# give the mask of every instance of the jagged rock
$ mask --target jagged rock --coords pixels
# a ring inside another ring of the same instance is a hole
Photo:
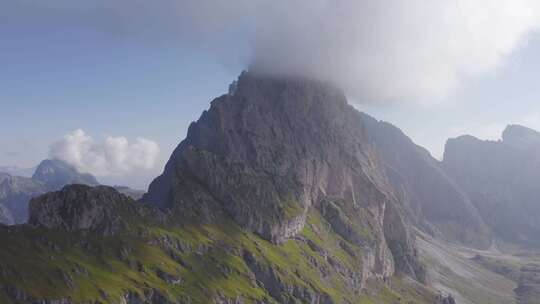
[[[332,304],[334,303],[328,295],[324,294],[318,294],[304,287],[289,284],[280,279],[275,269],[270,266],[259,263],[253,254],[246,250],[243,254],[243,258],[246,264],[253,273],[258,284],[268,292],[273,299],[279,303],[294,303],[299,299],[302,303],[325,304]]]
[[[30,203],[30,215],[29,224],[33,226],[72,232],[73,231],[87,231],[101,234],[102,235],[113,235],[125,229],[129,228],[129,223],[137,218],[142,212],[142,206],[138,206],[136,202],[124,195],[119,193],[113,188],[104,186],[92,187],[84,185],[70,185],[65,187],[60,191],[45,194],[39,197],[32,199]]]

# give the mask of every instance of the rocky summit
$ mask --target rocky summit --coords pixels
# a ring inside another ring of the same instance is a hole
[[[391,276],[394,272],[395,261],[391,249],[400,250],[398,265],[412,275],[416,267],[414,241],[402,213],[399,202],[382,169],[381,162],[369,140],[360,113],[347,103],[344,93],[328,83],[276,78],[243,73],[229,94],[214,100],[210,109],[204,113],[198,121],[190,126],[187,137],[174,152],[162,175],[152,183],[144,200],[157,206],[173,208],[188,219],[211,223],[216,216],[215,210],[223,210],[239,225],[274,243],[278,244],[295,237],[304,229],[307,217],[311,209],[317,210],[331,225],[333,230],[343,238],[365,249],[365,269],[382,278]]]
[[[94,186],[99,185],[99,183],[95,177],[87,173],[81,173],[74,167],[61,160],[55,159],[48,159],[41,162],[36,169],[32,177],[32,180],[40,182],[46,185],[48,188],[57,190],[68,184],[82,184]]]

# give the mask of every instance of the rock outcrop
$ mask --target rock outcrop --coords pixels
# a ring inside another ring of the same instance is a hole
[[[105,186],[92,187],[84,185],[70,185],[65,187],[60,191],[48,193],[31,200],[30,205],[30,212],[29,225],[36,227],[41,227],[68,232],[80,231],[84,231],[96,233],[100,235],[114,235],[121,231],[129,228],[129,223],[140,217],[142,207],[130,198],[116,191],[114,188]]]
[[[241,226],[276,244],[296,236],[303,229],[309,208],[316,208],[342,237],[365,248],[365,270],[377,277],[388,277],[394,273],[394,260],[388,243],[397,244],[414,261],[414,244],[393,189],[386,179],[382,165],[362,123],[363,116],[348,104],[342,91],[329,84],[316,81],[289,79],[279,79],[247,73],[243,73],[231,92],[214,100],[210,109],[204,112],[200,119],[190,126],[187,137],[175,150],[162,175],[153,182],[143,200],[161,207],[171,208],[186,221],[212,222],[217,216],[215,210],[222,210]]]
[[[70,184],[82,184],[94,186],[99,185],[98,181],[92,175],[78,172],[75,168],[60,160],[44,160],[39,165],[31,178],[28,177],[14,176],[4,173],[0,173],[0,206],[11,214],[11,220],[4,220],[0,215],[0,223],[9,224],[18,224],[25,223],[28,218],[28,205],[31,198],[35,197],[47,192],[59,190],[64,186]]]
[[[471,136],[463,136],[447,141],[445,149],[443,164],[446,171],[467,194],[480,213],[482,217],[498,239],[515,244],[540,246],[540,240],[538,236],[540,232],[540,188],[537,183],[540,178],[540,133],[522,126],[510,125],[503,133],[503,141],[483,141]]]

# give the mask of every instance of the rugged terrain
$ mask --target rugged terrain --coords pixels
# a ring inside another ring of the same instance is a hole
[[[485,142],[467,136],[448,141],[443,162],[439,162],[392,125],[375,119],[349,106],[343,92],[329,83],[312,80],[269,77],[246,72],[191,125],[186,138],[173,152],[161,176],[157,177],[139,202],[123,194],[142,195],[129,189],[100,186],[90,175],[71,176],[69,168],[45,162],[31,180],[44,188],[57,190],[31,199],[28,225],[0,226],[0,303],[47,304],[94,303],[307,303],[527,304],[538,303],[538,259],[533,250],[521,251],[525,247],[535,248],[538,223],[535,182],[538,174],[539,133],[519,126],[509,126],[500,142]],[[27,181],[0,174],[0,185]],[[9,218],[11,209],[0,207],[0,218]]]
[[[74,167],[60,160],[54,159],[48,159],[41,162],[36,168],[31,177],[17,176],[7,173],[0,172],[0,224],[4,224],[8,225],[25,223],[28,218],[28,207],[30,199],[38,196],[47,192],[59,190],[66,185],[73,184],[81,184],[93,186],[100,185],[95,177],[90,174],[80,172]],[[121,186],[114,186],[120,192],[137,199],[141,198],[145,191],[136,190]]]
[[[211,107],[190,127],[187,138],[175,150],[162,175],[153,182],[143,200],[145,204],[137,203],[110,188],[73,185],[32,200],[29,225],[1,228],[2,243],[7,245],[0,260],[2,296],[5,301],[29,303],[44,300],[62,303],[82,302],[171,303],[362,303],[448,303],[449,299],[445,299],[425,285],[425,269],[419,260],[414,234],[402,208],[403,204],[388,179],[375,145],[371,143],[361,114],[348,105],[344,93],[329,84],[317,81],[279,79],[243,73],[228,94],[214,100]],[[12,252],[23,252],[24,256],[16,256]]]

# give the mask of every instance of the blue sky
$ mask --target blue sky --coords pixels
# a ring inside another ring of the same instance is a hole
[[[131,9],[119,9],[102,1],[95,5],[59,0],[47,4],[34,0],[8,1],[0,3],[0,130],[0,165],[33,166],[48,156],[51,144],[62,139],[65,134],[81,128],[98,142],[109,136],[122,136],[131,141],[141,137],[155,141],[160,147],[158,161],[153,168],[99,178],[105,182],[143,188],[159,173],[172,150],[184,137],[190,122],[196,120],[212,99],[226,92],[228,86],[245,67],[253,42],[244,36],[252,30],[242,26],[259,15],[251,14],[246,18],[234,18],[236,22],[215,36],[216,28],[225,28],[220,24],[201,30],[195,14],[190,15],[195,21],[177,21],[183,16],[168,12],[174,1],[160,1],[163,7],[147,9],[140,1]],[[380,119],[388,120],[400,127],[418,143],[425,146],[437,157],[441,156],[444,143],[447,138],[467,133],[495,140],[507,123],[521,123],[540,129],[540,116],[538,76],[540,69],[540,39],[534,30],[528,30],[532,25],[526,24],[517,33],[521,38],[504,45],[487,71],[459,78],[459,86],[453,87],[441,97],[427,94],[415,100],[418,91],[403,90],[403,99],[392,96],[393,100],[377,100],[378,92],[363,96],[351,89],[350,82],[368,91],[373,83],[365,79],[347,78],[346,86],[356,107]],[[265,32],[280,37],[281,32],[272,32],[274,19],[269,18]],[[212,20],[221,16],[213,10],[200,15]],[[286,23],[285,34],[296,31],[295,23]],[[470,70],[460,67],[472,64],[462,59],[456,73]],[[261,54],[262,62],[273,62],[273,55]],[[274,39],[266,39],[261,45],[267,48]],[[289,54],[291,49],[278,49],[276,53]],[[402,92],[396,87],[389,86],[388,91]],[[485,49],[469,51],[476,56]],[[401,79],[383,79],[390,84]],[[381,41],[379,47],[384,49],[386,44]],[[328,65],[319,68],[328,72]],[[308,45],[317,47],[310,39]],[[422,79],[429,79],[425,72]],[[529,33],[523,40],[523,32]],[[442,54],[437,60],[444,61]],[[221,19],[232,19],[227,15]],[[425,67],[425,61],[418,62]]]

